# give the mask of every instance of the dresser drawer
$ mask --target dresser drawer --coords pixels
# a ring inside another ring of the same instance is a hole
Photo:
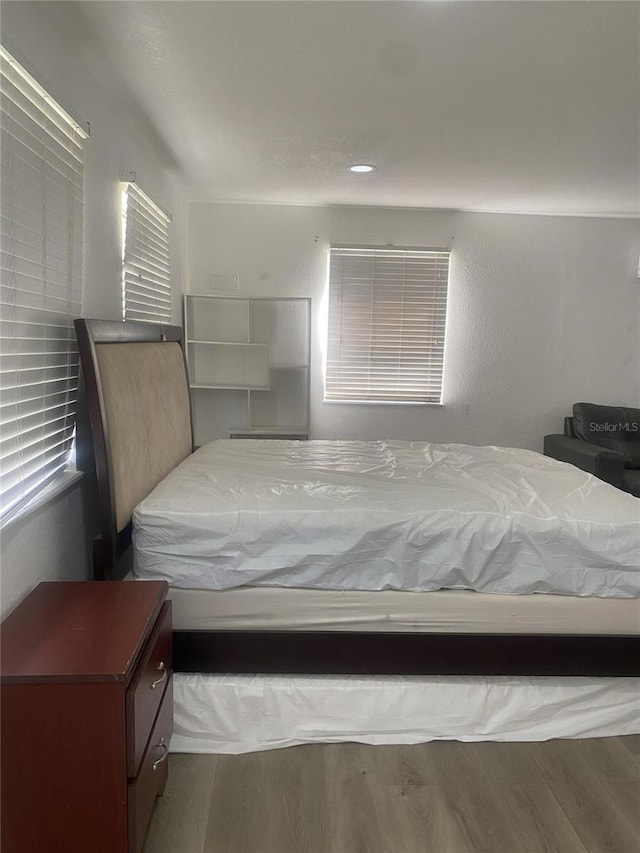
[[[137,778],[128,784],[128,819],[129,853],[140,853],[144,844],[145,836],[152,813],[156,797],[162,794],[168,776],[168,748],[172,730],[173,716],[173,685],[171,679],[164,692],[164,697],[143,758]]]
[[[164,694],[166,685],[172,675],[172,639],[171,602],[165,602],[157,622],[144,650],[139,664],[126,694],[127,758],[127,773],[130,779],[136,777],[146,748],[152,726]]]

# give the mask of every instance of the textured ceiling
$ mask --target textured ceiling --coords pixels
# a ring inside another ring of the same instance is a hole
[[[385,205],[494,211],[614,215],[640,214],[640,2],[454,2],[450,0],[362,2],[244,2],[77,2],[65,4],[83,53],[107,87],[159,135],[190,198],[296,203]],[[376,165],[373,175],[352,175],[346,167],[357,161]]]

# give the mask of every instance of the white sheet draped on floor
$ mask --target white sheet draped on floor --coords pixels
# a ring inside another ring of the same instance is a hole
[[[514,741],[597,737],[640,733],[640,678],[423,676],[267,676],[178,674],[174,675],[175,713],[171,752],[238,754],[306,743],[353,741],[371,744],[410,744],[440,739]]]

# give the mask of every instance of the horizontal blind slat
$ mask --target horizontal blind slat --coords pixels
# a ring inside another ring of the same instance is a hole
[[[156,205],[142,189],[136,183],[129,183],[127,189],[129,199],[132,203],[145,211],[145,219],[159,223],[163,226],[170,222],[170,217]]]
[[[20,86],[17,78],[5,74],[3,68],[0,72],[0,90],[4,104],[3,113],[12,116],[12,110],[16,110],[22,115],[27,117],[36,124],[46,129],[50,138],[56,142],[60,147],[81,152],[82,148],[82,136],[75,127],[70,127],[43,99],[35,100],[32,95],[27,94],[28,86]]]
[[[157,288],[150,284],[146,284],[144,280],[131,277],[126,280],[128,293],[132,295],[139,294],[139,295],[150,299],[154,298],[162,302],[171,303],[169,288]]]
[[[66,467],[74,435],[79,366],[72,319],[80,313],[82,283],[83,169],[82,134],[65,113],[3,50],[0,65],[0,109],[2,113],[2,169],[0,174],[2,203],[0,268],[3,274],[0,297],[0,460],[2,513],[19,505]]]
[[[78,140],[79,146],[88,135],[77,123],[46,91],[9,53],[5,48],[1,46],[0,53],[0,75],[3,81],[12,86],[31,102],[38,111],[42,113],[52,122],[56,124],[57,128],[74,140]]]
[[[128,261],[124,266],[124,273],[129,283],[133,283],[138,280],[147,282],[160,290],[170,291],[170,278],[158,275],[152,271],[133,264]]]

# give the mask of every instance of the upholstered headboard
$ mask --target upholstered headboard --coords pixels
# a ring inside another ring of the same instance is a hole
[[[122,323],[82,319],[75,321],[92,436],[96,470],[100,519],[100,535],[94,545],[94,572],[97,577],[117,578],[124,573],[119,559],[129,546],[131,517],[134,508],[168,472],[192,452],[192,431],[189,393],[180,327],[128,322]]]

